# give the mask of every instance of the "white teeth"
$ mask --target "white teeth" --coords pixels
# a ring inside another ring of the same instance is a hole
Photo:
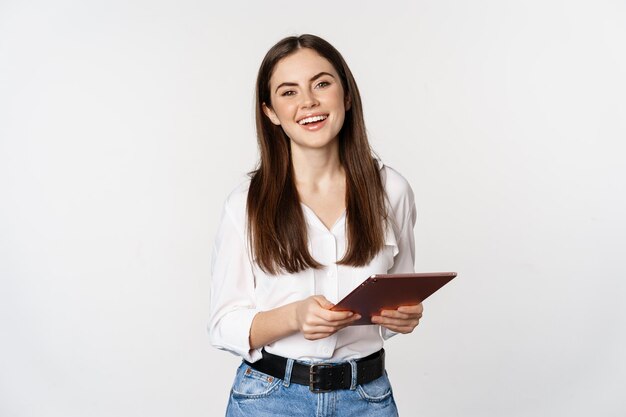
[[[301,126],[302,125],[306,124],[323,120],[327,118],[329,116],[325,115],[319,115],[321,116],[316,116],[310,117],[303,119],[298,122]]]

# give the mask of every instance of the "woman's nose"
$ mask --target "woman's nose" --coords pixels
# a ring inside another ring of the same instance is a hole
[[[301,105],[303,107],[312,107],[320,103],[318,101],[317,99],[313,93],[309,91],[304,91],[301,95],[302,100]]]

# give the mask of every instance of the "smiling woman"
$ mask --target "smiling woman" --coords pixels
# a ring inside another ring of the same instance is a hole
[[[343,125],[345,113],[350,107],[349,100],[345,97],[339,76],[330,62],[311,49],[304,48],[283,59],[270,78],[271,102],[271,107],[266,103],[262,104],[264,112],[275,125],[280,125],[292,141],[292,152],[300,152],[300,147],[322,147],[336,139]],[[311,132],[320,131],[325,127],[323,134],[313,135],[307,135],[303,132]],[[296,75],[300,75],[301,80],[292,80]],[[294,144],[298,150],[294,150]]]
[[[371,274],[413,272],[415,207],[412,189],[401,175],[374,157],[368,142],[358,88],[347,64],[333,46],[315,35],[284,38],[268,51],[259,69],[256,94],[256,120],[260,157],[259,166],[226,199],[213,253],[212,268],[210,334],[213,345],[244,358],[236,374],[226,416],[301,416],[320,415],[397,416],[397,410],[384,366],[384,341],[397,333],[410,333],[418,325],[422,310],[422,304],[384,311],[372,319],[375,325],[351,326],[361,316],[348,312],[330,311],[331,307]]]

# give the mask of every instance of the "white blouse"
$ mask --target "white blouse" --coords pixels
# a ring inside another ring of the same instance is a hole
[[[268,310],[315,295],[322,295],[335,304],[373,273],[401,273],[414,272],[414,226],[417,218],[413,191],[404,177],[378,160],[386,195],[391,220],[386,230],[384,248],[364,268],[335,264],[343,257],[346,246],[346,223],[345,212],[329,230],[308,206],[301,204],[307,225],[309,251],[316,260],[326,266],[317,270],[311,268],[294,274],[271,275],[264,273],[252,259],[246,236],[246,204],[250,179],[246,180],[232,191],[225,201],[212,255],[211,307],[208,328],[212,345],[253,362],[261,358],[261,349],[250,349],[249,334],[252,321],[257,312]],[[349,326],[326,338],[310,341],[298,332],[264,347],[268,352],[297,360],[335,362],[364,357],[382,348],[384,341],[395,333],[377,325]]]

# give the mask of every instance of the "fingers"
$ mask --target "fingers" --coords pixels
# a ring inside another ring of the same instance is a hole
[[[317,295],[312,297],[315,301],[316,300],[320,307],[324,308],[325,309],[329,309],[331,308],[335,305],[332,303],[322,295]]]
[[[332,311],[328,309],[335,305],[322,296],[313,296],[300,302],[296,309],[296,318],[299,329],[307,340],[314,340],[330,336],[355,321],[362,317],[349,311]]]
[[[316,325],[328,326],[333,327],[343,327],[355,321],[360,319],[361,315],[349,313],[346,318],[341,319],[346,315],[339,316],[329,320],[325,317],[313,317],[309,322],[309,324]]]
[[[304,322],[310,323],[333,322],[341,322],[349,319],[355,315],[349,311],[334,311],[327,309],[334,305],[322,296],[313,296],[298,303],[296,309],[297,320],[301,324],[306,323]]]
[[[336,327],[345,325],[361,318],[361,316],[350,311],[333,311],[318,307],[315,307],[310,310],[310,313],[307,318],[307,323],[314,325],[324,325]]]
[[[380,314],[381,317],[385,317],[392,318],[408,320],[416,316],[413,314],[408,314],[400,312],[396,310],[383,310]]]
[[[348,326],[352,322],[359,319],[361,317],[359,315],[355,315],[349,319],[339,322],[334,322],[330,323],[322,321],[322,322],[314,324],[312,323],[305,323],[302,328],[302,332],[305,338],[309,340],[314,340],[324,338],[329,336]]]
[[[403,327],[408,326],[415,327],[420,323],[418,318],[409,319],[393,318],[378,316],[372,316],[372,323],[379,324],[385,326],[394,326]]]
[[[342,322],[346,320],[353,320],[350,318],[355,315],[349,311],[335,311],[329,310],[335,305],[332,303],[323,296],[318,295],[312,297],[317,303],[319,308],[313,308],[313,312],[316,316],[320,317],[324,320],[330,322]]]
[[[356,321],[361,319],[361,315],[359,314],[353,314],[347,318],[343,320],[340,320],[336,322],[339,326],[346,326]]]
[[[413,319],[418,319],[422,317],[422,313],[416,313],[414,312],[408,313],[397,310],[383,310],[380,315],[380,316],[384,317],[400,319],[408,320]]]
[[[402,306],[395,310],[385,310],[381,311],[380,315],[372,317],[372,323],[377,324],[396,332],[401,333],[409,333],[413,331],[418,324],[422,316],[423,308],[422,303],[411,306]]]
[[[398,318],[402,319],[421,318],[423,313],[423,307],[422,303],[416,305],[406,306],[401,306],[394,310],[383,310],[380,315],[384,317]]]
[[[410,314],[413,313],[422,314],[423,312],[423,307],[422,303],[418,303],[420,304],[409,306],[402,306],[398,307],[397,311]]]
[[[312,312],[317,316],[328,322],[342,322],[349,319],[354,316],[354,313],[347,311],[335,311],[329,310],[335,305],[328,300],[323,296],[319,295],[311,297],[318,303],[318,308],[314,308]]]
[[[325,321],[330,322],[339,322],[347,320],[352,321],[355,314],[350,311],[333,311],[325,309],[320,309],[322,310],[316,312],[316,315]]]
[[[372,323],[380,325],[386,328],[395,332],[402,333],[408,333],[412,332],[419,323],[419,319],[409,319],[411,320],[389,318],[380,316],[372,316]]]

